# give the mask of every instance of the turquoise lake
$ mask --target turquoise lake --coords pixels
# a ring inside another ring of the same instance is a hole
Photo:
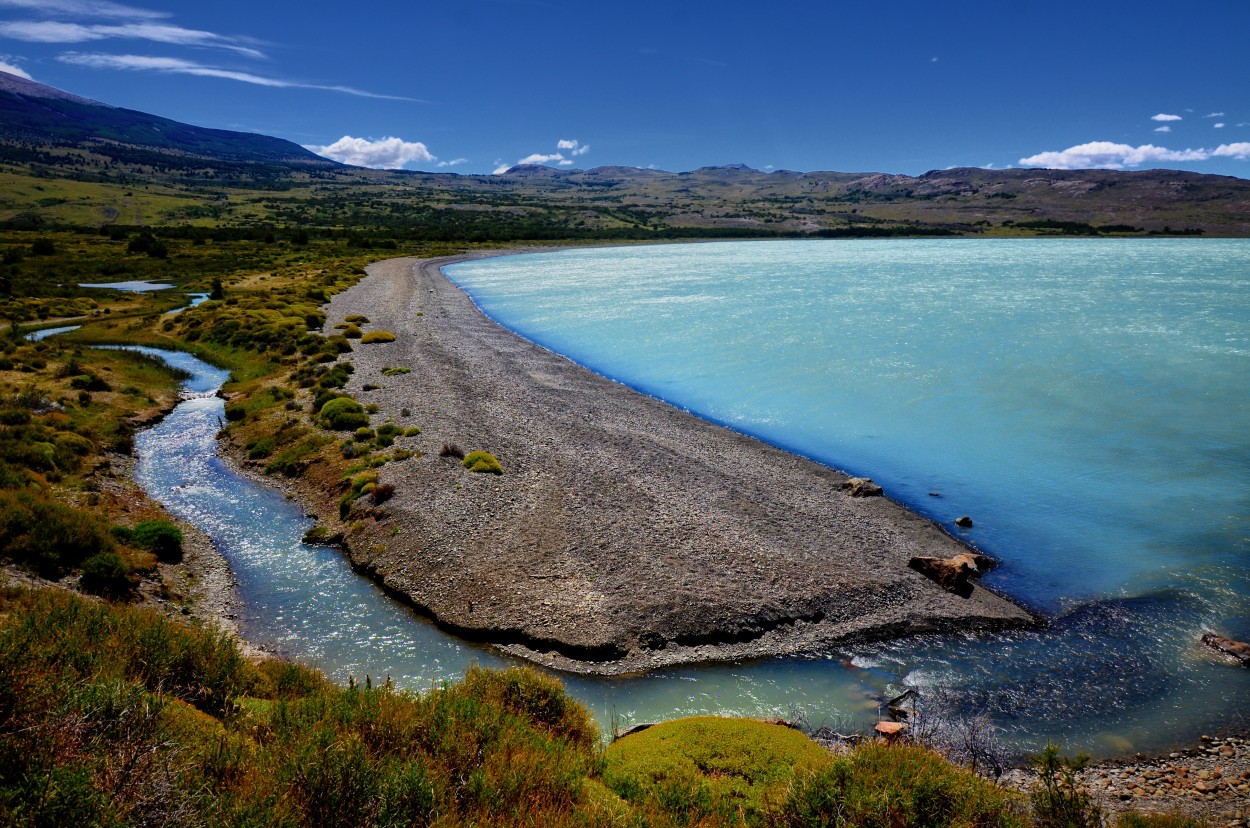
[[[916,686],[960,713],[988,714],[1011,745],[1034,750],[1048,738],[1097,754],[1169,749],[1230,724],[1246,725],[1250,671],[1221,662],[1195,643],[1203,630],[1250,638],[1250,242],[1216,240],[821,241],[747,242],[576,250],[467,262],[445,269],[491,316],[534,341],[673,404],[847,471],[870,475],[898,499],[1002,560],[988,583],[1051,619],[1046,629],[988,636],[923,637],[757,662],[670,669],[624,680],[561,676],[604,726],[693,714],[804,715],[813,726],[861,727],[875,720],[880,700]],[[324,669],[336,678],[389,675],[403,687],[422,689],[457,676],[471,663],[504,664],[498,653],[446,636],[352,572],[338,551],[300,543],[312,521],[292,502],[239,476],[215,456],[223,402],[211,394],[225,375],[184,354],[160,354],[194,373],[187,400],[162,423],[136,436],[139,482],[175,513],[205,529],[232,565],[245,606],[240,621],[246,638]],[[950,525],[962,513],[976,524],[963,534]]]

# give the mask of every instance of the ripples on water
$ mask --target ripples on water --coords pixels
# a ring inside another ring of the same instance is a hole
[[[710,711],[769,716],[801,709],[813,724],[859,725],[874,720],[880,700],[909,686],[949,688],[943,699],[962,712],[986,712],[1022,748],[1060,737],[1072,748],[1107,753],[1167,748],[1228,720],[1250,700],[1250,672],[1220,663],[1194,643],[1205,628],[1249,638],[1250,413],[1244,395],[1250,327],[1250,245],[1239,240],[743,243],[571,251],[460,264],[450,271],[491,315],[529,337],[607,374],[701,414],[848,470],[870,473],[894,496],[943,523],[968,512],[978,521],[971,538],[1004,560],[991,583],[1055,619],[1047,630],[988,636],[929,637],[743,665],[689,667],[624,679],[564,678],[605,724],[614,714],[627,723]],[[214,456],[223,403],[212,397],[190,401],[137,439],[140,480],[156,498],[209,533],[231,562],[247,604],[246,636],[328,670],[335,677],[387,674],[415,689],[457,676],[469,663],[504,664],[493,652],[446,637],[352,573],[339,553],[299,542],[310,522],[288,501],[235,475]],[[169,357],[202,374],[205,366],[178,353]],[[200,376],[203,391],[223,379]]]

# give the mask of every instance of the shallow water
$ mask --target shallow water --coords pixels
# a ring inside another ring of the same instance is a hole
[[[541,254],[457,265],[452,272],[493,316],[603,372],[741,429],[801,451],[846,468],[871,473],[893,495],[943,521],[967,512],[978,521],[969,537],[1003,559],[993,585],[1054,617],[1048,630],[979,637],[925,638],[754,663],[673,669],[628,679],[562,678],[605,725],[709,712],[767,715],[803,713],[813,725],[853,726],[874,720],[879,700],[910,686],[948,686],[947,703],[966,712],[988,712],[1016,745],[1031,749],[1050,737],[1101,755],[1173,747],[1231,719],[1250,699],[1250,672],[1219,663],[1192,642],[1206,628],[1248,635],[1247,406],[1241,400],[1250,330],[1246,242],[1093,242],[848,242],[686,245]],[[235,474],[215,456],[223,402],[210,396],[190,400],[137,439],[139,480],[154,497],[206,531],[231,562],[246,603],[245,636],[319,667],[337,678],[390,675],[403,686],[418,689],[459,675],[469,663],[505,664],[494,652],[446,636],[354,574],[338,551],[299,542],[311,522],[292,502]],[[1151,279],[1075,273],[1076,267],[1125,256]],[[197,375],[188,386],[209,393],[225,376],[184,354],[163,354]],[[770,269],[726,280],[716,272],[750,260]],[[803,428],[787,431],[796,422],[821,435],[813,448],[801,444]],[[809,275],[777,265],[785,256],[809,263]],[[1118,296],[1141,312],[1117,315],[1107,304]],[[1161,412],[1177,416],[1164,436],[1155,434]],[[1081,284],[1100,284],[1098,295],[1068,295]],[[1130,469],[1116,473],[1105,464],[1122,454]],[[1031,471],[1028,451],[1040,447],[1041,462]],[[721,338],[699,345],[699,332]]]
[[[143,280],[126,281],[103,283],[79,283],[78,286],[82,288],[109,289],[141,293],[169,289],[175,287],[173,284],[159,283]]]

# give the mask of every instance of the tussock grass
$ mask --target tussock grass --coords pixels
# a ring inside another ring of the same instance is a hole
[[[486,473],[498,475],[504,474],[502,466],[492,453],[478,450],[469,452],[462,460],[462,466],[471,472],[478,473]],[[449,455],[455,452],[448,452]]]

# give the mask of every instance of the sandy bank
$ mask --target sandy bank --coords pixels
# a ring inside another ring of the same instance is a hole
[[[937,527],[885,498],[852,498],[837,490],[843,475],[634,392],[516,336],[488,319],[438,269],[452,260],[396,259],[372,265],[367,279],[332,300],[327,328],[352,313],[370,317],[366,330],[392,330],[399,338],[389,345],[358,345],[351,358],[357,369],[347,390],[382,409],[374,420],[421,426],[421,457],[383,466],[380,481],[395,485],[396,497],[356,523],[348,538],[354,562],[454,632],[558,668],[615,674],[677,663],[795,653],[834,643],[937,631],[991,629],[1032,624],[1035,619],[1014,604],[978,586],[969,598],[956,597],[906,566],[912,555],[947,556],[967,550]],[[438,456],[444,442],[494,452],[507,471],[503,476],[467,473],[455,459]],[[408,375],[381,376],[390,365],[412,368]]]

